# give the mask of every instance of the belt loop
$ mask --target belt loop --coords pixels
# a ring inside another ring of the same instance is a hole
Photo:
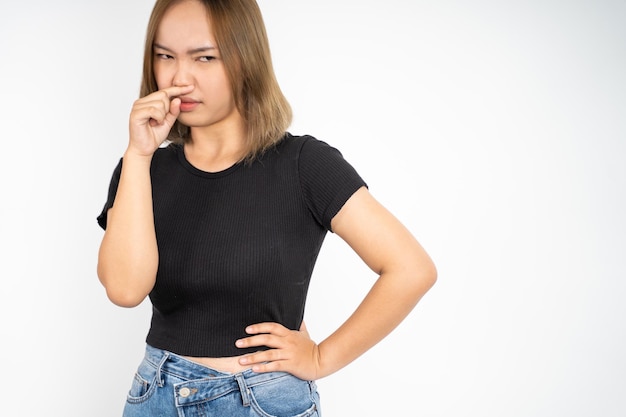
[[[162,367],[169,357],[169,353],[165,352],[159,363],[157,367],[156,374],[157,380],[157,384],[160,388],[164,386],[164,382],[162,376]]]
[[[239,386],[242,398],[243,406],[246,407],[250,406],[250,391],[248,387],[242,374],[240,373],[239,373],[235,375],[235,378]]]

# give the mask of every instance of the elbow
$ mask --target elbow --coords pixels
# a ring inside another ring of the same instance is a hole
[[[111,290],[113,289],[106,288],[106,292],[107,296],[112,303],[120,307],[129,308],[137,307],[138,305],[142,303],[146,296],[145,294],[134,294],[129,291]]]
[[[138,287],[134,285],[129,284],[134,281],[132,278],[128,279],[120,279],[120,274],[105,271],[99,263],[97,272],[100,281],[104,287],[108,298],[112,303],[118,306],[128,308],[135,307],[142,303],[149,293],[151,288]],[[111,278],[116,276],[116,279]]]
[[[423,278],[426,284],[429,289],[432,288],[437,281],[438,277],[438,272],[436,267],[432,261],[431,261],[429,266],[427,267],[425,272],[424,273],[424,278]]]
[[[413,271],[410,275],[412,277],[413,287],[417,295],[418,299],[431,289],[437,281],[438,277],[438,273],[436,267],[430,259],[425,262],[423,261],[418,264],[415,264]]]

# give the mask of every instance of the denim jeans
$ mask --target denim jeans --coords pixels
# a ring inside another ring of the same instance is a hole
[[[257,417],[320,417],[319,397],[315,382],[302,380],[290,374],[282,372],[258,373],[248,370],[235,374],[220,372],[188,360],[180,356],[148,345],[145,356],[136,373],[129,392],[124,410],[123,417]]]

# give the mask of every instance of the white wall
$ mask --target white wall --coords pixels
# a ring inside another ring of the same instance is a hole
[[[626,414],[626,218],[626,49],[625,2],[604,0],[507,2],[447,0],[330,1],[259,0],[267,22],[278,78],[296,113],[292,133],[310,133],[338,147],[368,181],[371,191],[410,228],[434,258],[439,270],[439,282],[395,333],[346,369],[319,382],[325,416],[622,416]],[[0,121],[4,150],[0,168],[1,193],[0,216],[0,306],[2,375],[1,414],[19,416],[119,416],[127,389],[141,355],[150,312],[147,304],[130,311],[109,304],[94,272],[101,232],[94,220],[105,199],[110,173],[126,145],[128,111],[138,92],[143,35],[153,0],[29,1],[0,3]],[[306,318],[314,337],[321,340],[351,312],[375,278],[336,236],[329,236],[315,272]]]

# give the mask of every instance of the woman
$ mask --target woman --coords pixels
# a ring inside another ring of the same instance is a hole
[[[320,416],[319,398],[314,381],[338,371],[377,343],[402,321],[435,281],[436,273],[432,261],[411,234],[371,196],[364,182],[336,149],[311,137],[299,137],[286,133],[292,113],[275,80],[261,14],[254,0],[157,0],[147,31],[141,98],[134,103],[130,116],[128,147],[114,173],[107,202],[98,219],[105,232],[99,252],[98,275],[112,303],[126,307],[136,306],[149,296],[154,308],[145,356],[135,376],[124,411],[125,416],[213,415],[220,416]],[[319,344],[311,340],[302,321],[309,278],[327,230],[343,238],[380,277],[354,314],[336,331]]]

